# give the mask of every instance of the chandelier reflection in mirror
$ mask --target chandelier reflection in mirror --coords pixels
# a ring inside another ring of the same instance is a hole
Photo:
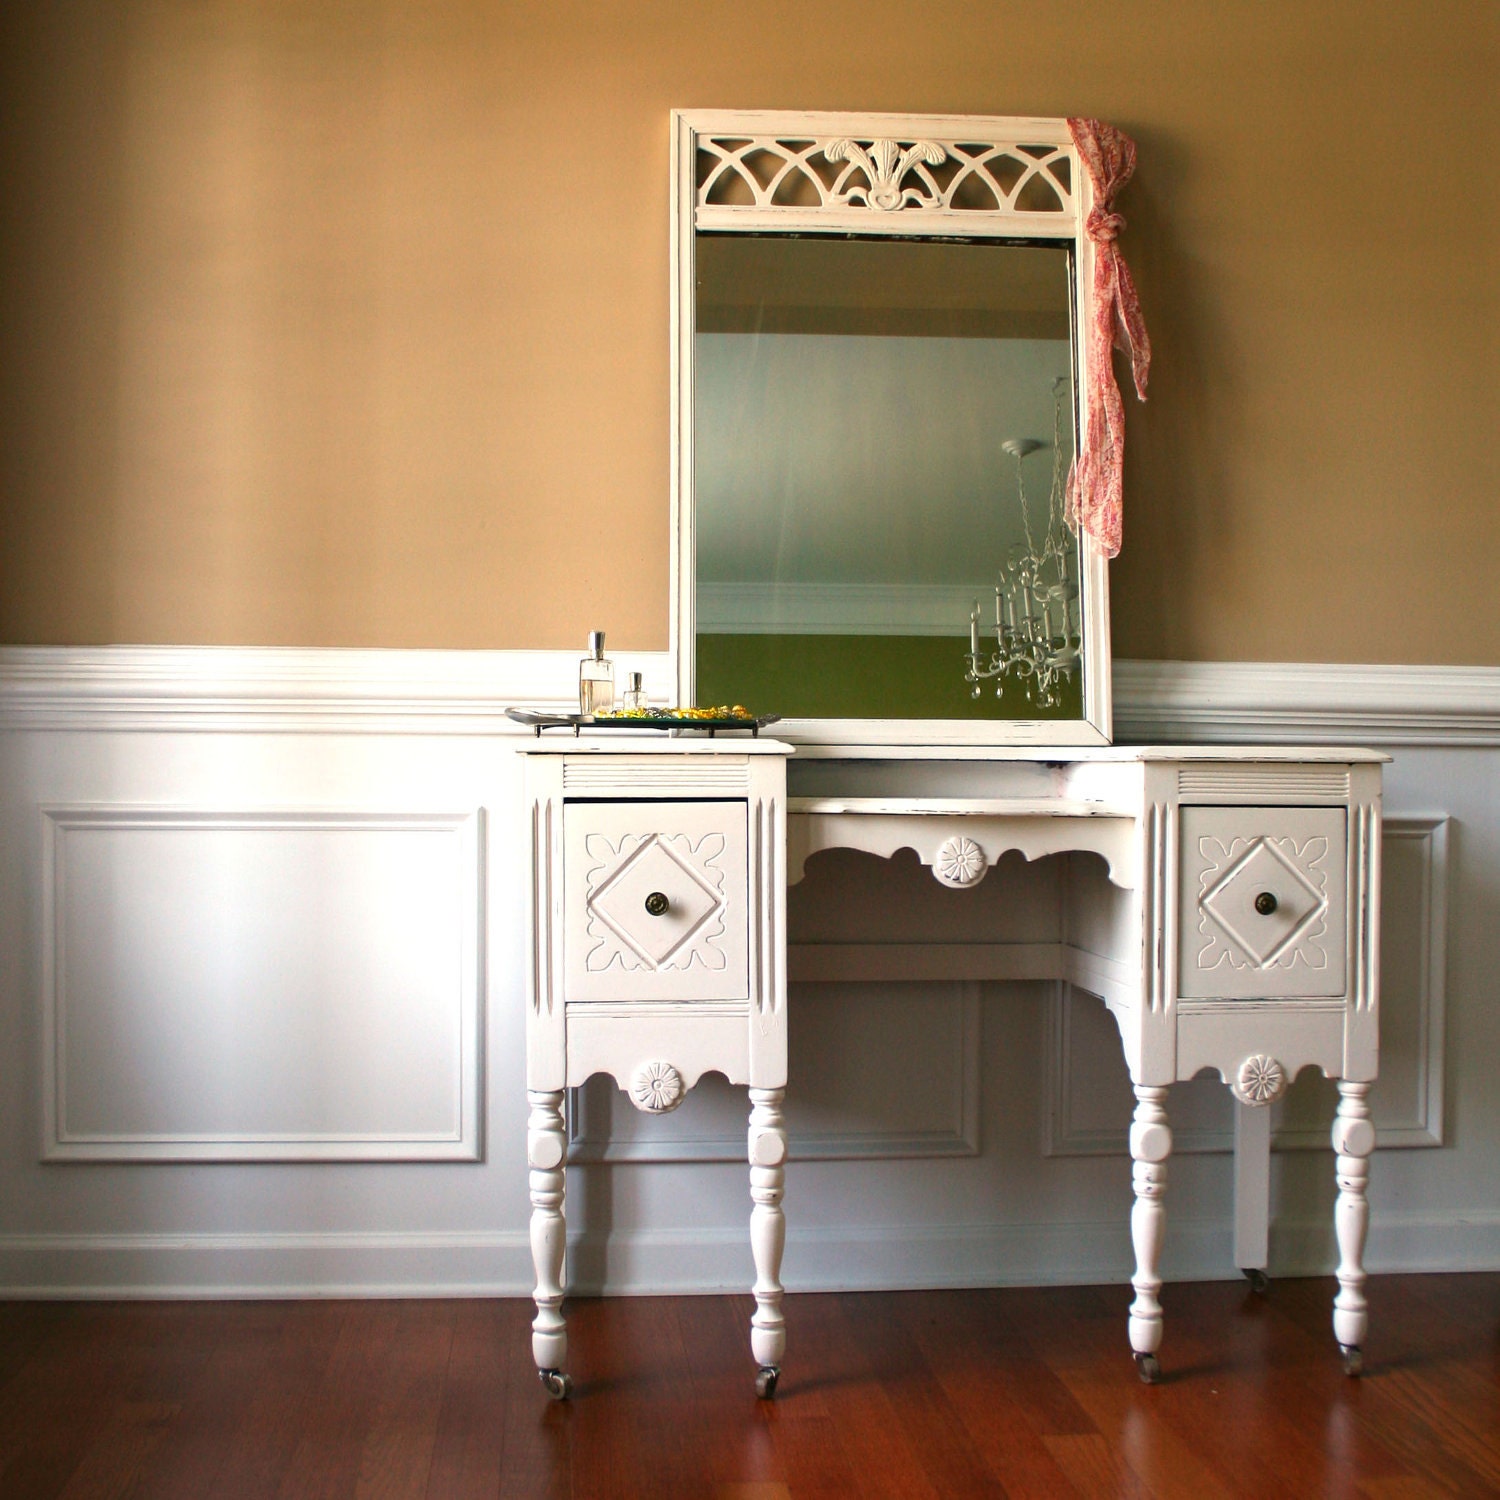
[[[1069,382],[1065,375],[1053,380],[1054,424],[1051,447],[1052,459],[1045,531],[1039,543],[1032,526],[1025,476],[1026,458],[1048,446],[1036,438],[1010,438],[1001,445],[1014,460],[1024,542],[1013,546],[998,572],[994,593],[994,649],[986,658],[981,652],[981,610],[976,599],[970,618],[970,650],[966,657],[965,680],[972,684],[971,697],[980,698],[984,680],[995,680],[995,697],[1004,697],[1007,681],[1029,706],[1055,708],[1061,701],[1063,684],[1079,666],[1082,638],[1077,538],[1065,519],[1062,423]]]

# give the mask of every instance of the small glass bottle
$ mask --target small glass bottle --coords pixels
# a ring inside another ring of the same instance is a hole
[[[579,712],[587,715],[610,711],[614,704],[614,664],[604,656],[604,631],[591,631],[588,636],[589,655],[581,660],[579,671]]]
[[[627,677],[627,686],[622,696],[621,707],[625,710],[646,710],[648,706],[647,694],[643,686],[643,674],[639,672],[630,672]]]

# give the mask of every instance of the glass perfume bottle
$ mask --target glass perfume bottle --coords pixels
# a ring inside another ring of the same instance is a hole
[[[621,708],[625,710],[646,710],[648,706],[647,694],[643,686],[643,674],[639,672],[630,672],[627,677],[627,685],[621,700]]]
[[[589,655],[581,660],[579,671],[579,707],[582,714],[594,714],[611,710],[614,705],[614,664],[604,656],[604,631],[591,631],[589,635]]]

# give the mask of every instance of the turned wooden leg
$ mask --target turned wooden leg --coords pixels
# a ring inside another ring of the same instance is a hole
[[[1367,1098],[1370,1083],[1339,1081],[1340,1098],[1332,1131],[1333,1148],[1337,1154],[1336,1175],[1338,1194],[1335,1210],[1335,1226],[1340,1258],[1336,1273],[1340,1286],[1334,1302],[1333,1325],[1348,1374],[1359,1375],[1362,1365],[1362,1349],[1368,1322],[1363,1256],[1368,1224],[1368,1203],[1366,1195],[1370,1156],[1376,1140]]]
[[[534,1298],[537,1310],[532,1337],[533,1355],[543,1384],[554,1398],[563,1399],[570,1393],[571,1382],[562,1369],[567,1351],[566,1323],[560,1311],[563,1298],[562,1278],[566,1235],[564,1211],[565,1149],[562,1091],[529,1092],[528,1153],[532,1210],[530,1236],[536,1279]]]
[[[750,1223],[751,1243],[756,1272],[753,1294],[757,1305],[751,1321],[751,1349],[758,1366],[757,1393],[764,1398],[774,1395],[785,1346],[785,1332],[780,1271],[785,1239],[785,1223],[782,1207],[786,1138],[782,1110],[784,1089],[749,1090],[752,1106],[749,1119],[748,1152],[753,1206]]]
[[[1130,1309],[1129,1336],[1142,1379],[1150,1383],[1160,1374],[1157,1354],[1163,1334],[1159,1266],[1165,1226],[1163,1199],[1167,1176],[1166,1162],[1173,1144],[1164,1106],[1167,1090],[1163,1087],[1135,1086],[1137,1103],[1129,1137],[1135,1197],[1131,1225],[1136,1265],[1132,1283],[1136,1295]]]

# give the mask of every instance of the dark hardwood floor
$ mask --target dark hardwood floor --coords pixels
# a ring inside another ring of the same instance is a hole
[[[754,1500],[865,1496],[952,1500],[965,1496],[1361,1496],[1373,1500],[1500,1493],[1500,1275],[1376,1277],[1365,1378],[1345,1378],[1329,1330],[1330,1281],[1277,1281],[1263,1299],[1239,1282],[1169,1286],[1163,1383],[1140,1385],[1125,1347],[1125,1287],[789,1296],[789,1357],[775,1403],[756,1402],[746,1340],[747,1296],[580,1300],[569,1303],[574,1399],[549,1402],[531,1368],[526,1301],[0,1304],[0,1498],[316,1497],[627,1496]]]

